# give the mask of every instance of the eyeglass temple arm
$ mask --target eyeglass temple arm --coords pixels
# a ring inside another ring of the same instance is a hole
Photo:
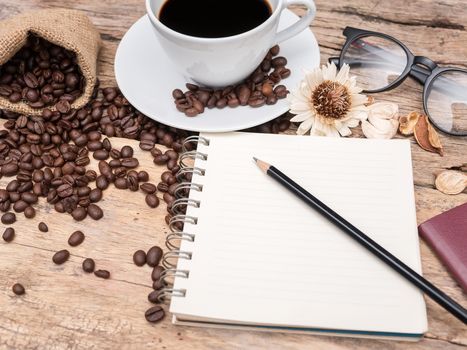
[[[430,75],[431,71],[425,68],[414,64],[411,68],[409,75],[419,82],[419,83],[424,84]],[[354,65],[360,65],[364,62],[368,64],[374,64],[378,63],[378,60],[361,58],[363,59],[358,60],[354,63],[352,62],[348,62],[351,67]],[[333,63],[340,68],[340,57],[331,57],[328,59],[329,63]],[[390,64],[390,62],[386,62],[386,64]]]

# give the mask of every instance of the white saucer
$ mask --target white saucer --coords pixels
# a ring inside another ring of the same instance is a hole
[[[222,132],[246,129],[269,121],[287,112],[289,108],[285,100],[279,100],[277,104],[254,108],[247,106],[241,106],[236,108],[212,109],[206,109],[204,113],[192,118],[187,117],[176,109],[173,101],[172,94],[173,89],[179,88],[185,91],[186,79],[175,69],[159,44],[147,15],[143,16],[130,28],[121,41],[116,52],[115,63],[115,74],[118,85],[124,95],[134,107],[149,117],[164,124],[185,130],[205,132]],[[303,77],[303,68],[310,69],[318,66],[320,62],[319,46],[311,30],[306,30],[298,35],[280,44],[281,48],[280,55],[284,56],[289,60],[287,66],[292,72],[291,76],[282,82],[289,90],[297,87],[299,82]],[[282,14],[279,27],[283,28],[298,20],[298,16],[286,9]]]

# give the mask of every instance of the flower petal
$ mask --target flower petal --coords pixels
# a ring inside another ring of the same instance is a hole
[[[349,76],[349,72],[350,68],[348,64],[344,64],[340,69],[336,76],[335,80],[341,84],[344,85],[347,80],[348,80]]]
[[[351,100],[352,106],[355,106],[362,105],[366,104],[368,100],[367,96],[360,94],[355,94],[351,95]]]
[[[314,119],[314,114],[310,111],[308,111],[297,115],[290,119],[291,122],[302,122],[308,119]]]
[[[317,68],[316,67],[313,71],[309,72],[305,75],[305,80],[311,92],[314,88],[323,82],[323,75],[321,69]]]
[[[303,135],[307,133],[311,128],[314,120],[310,118],[302,122],[299,126],[296,132],[299,135]]]
[[[340,135],[344,137],[349,136],[353,133],[352,132],[349,127],[343,124],[342,126],[337,129]]]
[[[336,66],[334,63],[328,63],[328,65],[327,66],[323,66],[322,70],[323,74],[323,80],[331,80],[331,81],[335,80],[336,76],[337,67]]]
[[[359,119],[351,118],[347,120],[346,119],[345,124],[348,126],[346,127],[352,128],[357,127],[359,125],[360,121]]]

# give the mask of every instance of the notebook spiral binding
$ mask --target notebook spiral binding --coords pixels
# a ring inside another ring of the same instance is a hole
[[[188,163],[198,159],[206,161],[209,156],[204,153],[188,149],[188,144],[196,145],[200,143],[209,146],[209,139],[199,136],[190,136],[184,140],[182,147],[182,152],[179,159],[180,169],[176,175],[179,185],[175,188],[174,195],[176,199],[173,203],[170,209],[172,216],[169,222],[169,226],[170,232],[167,234],[165,243],[168,250],[164,255],[162,259],[162,264],[165,269],[161,274],[160,279],[164,287],[158,292],[158,300],[165,303],[173,297],[183,297],[187,294],[185,289],[173,288],[173,281],[175,277],[184,278],[189,278],[189,271],[185,270],[177,269],[177,263],[178,259],[182,259],[191,260],[192,252],[181,251],[179,246],[182,241],[195,242],[195,235],[191,233],[183,231],[185,224],[188,223],[193,225],[197,225],[197,217],[186,215],[185,213],[188,206],[196,208],[200,208],[200,201],[188,198],[189,191],[202,191],[204,185],[190,182],[192,175],[205,176],[205,169],[192,166]]]

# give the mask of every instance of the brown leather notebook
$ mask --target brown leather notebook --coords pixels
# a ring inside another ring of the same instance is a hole
[[[461,205],[434,217],[419,225],[419,234],[434,251],[466,293],[467,293],[467,203]]]

